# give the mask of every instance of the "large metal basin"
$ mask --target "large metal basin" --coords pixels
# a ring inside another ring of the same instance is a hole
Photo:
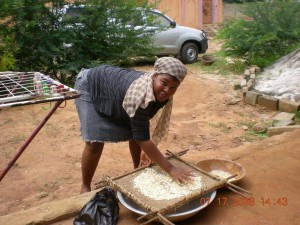
[[[176,208],[176,212],[167,214],[165,216],[169,221],[174,222],[184,220],[189,218],[193,216],[206,207],[213,201],[216,195],[216,191],[212,191],[212,192],[206,194],[200,197],[198,197],[193,200],[192,200],[187,204],[177,209]],[[122,194],[121,192],[117,192],[118,199],[119,199],[122,205],[131,211],[141,216],[146,214],[147,212],[130,199]]]

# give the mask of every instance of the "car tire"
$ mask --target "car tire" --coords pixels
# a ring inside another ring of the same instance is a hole
[[[198,46],[197,48],[196,44],[190,42],[185,44],[184,44],[181,50],[181,61],[185,64],[190,64],[196,62],[198,59],[198,53],[199,55]]]

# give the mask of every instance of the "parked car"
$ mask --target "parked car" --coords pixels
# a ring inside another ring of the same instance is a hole
[[[198,54],[207,52],[208,45],[208,40],[206,34],[203,30],[200,30],[189,27],[179,25],[173,20],[169,17],[161,12],[157,10],[152,10],[148,13],[152,13],[156,18],[157,26],[162,26],[166,29],[155,34],[154,39],[154,44],[163,48],[158,52],[158,56],[163,56],[172,55],[180,59],[182,62],[187,64],[195,62],[198,60]]]
[[[208,40],[205,31],[184,26],[180,26],[173,20],[169,17],[158,10],[152,9],[151,10],[143,11],[145,17],[148,16],[153,18],[153,26],[149,27],[144,27],[136,26],[133,24],[128,24],[128,26],[134,26],[135,29],[142,29],[146,32],[150,30],[156,30],[153,37],[153,42],[154,46],[160,47],[156,54],[158,57],[167,56],[172,56],[176,57],[186,64],[195,63],[198,59],[198,54],[207,52],[208,45]],[[75,17],[78,16],[83,8],[66,7],[64,10],[64,14]],[[114,20],[112,17],[110,20]],[[81,26],[78,23],[77,26]]]

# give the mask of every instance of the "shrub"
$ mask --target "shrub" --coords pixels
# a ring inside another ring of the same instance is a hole
[[[12,56],[12,55],[8,53],[4,53],[3,55],[0,55],[0,71],[6,71],[10,70],[11,71],[15,69],[15,60]]]
[[[224,47],[229,55],[246,57],[248,63],[257,63],[261,66],[265,66],[272,61],[286,54],[291,50],[291,46],[299,44],[300,38],[300,19],[299,15],[300,7],[300,3],[296,0],[275,0],[271,1],[267,1],[245,4],[243,14],[247,16],[247,19],[236,19],[225,22],[223,27],[218,34],[218,38],[225,39]]]

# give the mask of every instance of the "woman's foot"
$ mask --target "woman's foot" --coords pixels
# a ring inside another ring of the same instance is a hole
[[[87,193],[85,192],[90,192],[91,191],[91,187],[90,186],[82,185],[80,194]]]

